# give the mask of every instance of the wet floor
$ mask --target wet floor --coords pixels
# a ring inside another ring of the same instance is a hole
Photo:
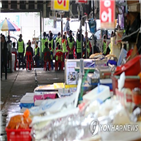
[[[1,107],[0,116],[0,141],[6,141],[6,134],[5,129],[6,125],[9,120],[10,117],[15,114],[20,112],[20,106],[19,108],[20,100],[25,93],[29,92],[33,92],[35,88],[37,85],[48,84],[63,82],[64,82],[64,72],[62,71],[56,71],[58,72],[52,71],[45,71],[41,68],[36,69],[35,67],[35,69],[31,71],[21,70],[12,73],[8,73],[8,77],[6,81],[4,78],[4,73],[1,82],[1,99],[0,103]]]

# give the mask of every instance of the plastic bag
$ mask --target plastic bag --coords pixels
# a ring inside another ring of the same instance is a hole
[[[30,115],[28,108],[24,113],[23,115],[18,115],[11,117],[11,118],[8,124],[7,129],[29,129],[29,125],[30,125],[32,121],[31,120],[29,117],[29,113]]]

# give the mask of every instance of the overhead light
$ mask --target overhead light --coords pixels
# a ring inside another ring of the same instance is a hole
[[[2,8],[2,2],[0,0],[0,8]]]

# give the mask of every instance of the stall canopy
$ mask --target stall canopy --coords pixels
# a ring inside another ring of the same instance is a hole
[[[10,21],[6,18],[5,17],[5,21],[4,19],[0,24],[0,30],[3,31],[20,31],[20,29],[17,25]]]

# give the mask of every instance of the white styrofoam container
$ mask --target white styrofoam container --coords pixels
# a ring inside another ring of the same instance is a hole
[[[100,85],[99,86],[95,88],[85,95],[83,96],[83,100],[88,101],[100,99],[102,101],[103,101],[110,97],[111,96],[109,87],[108,86]],[[97,91],[100,90],[100,92]]]

